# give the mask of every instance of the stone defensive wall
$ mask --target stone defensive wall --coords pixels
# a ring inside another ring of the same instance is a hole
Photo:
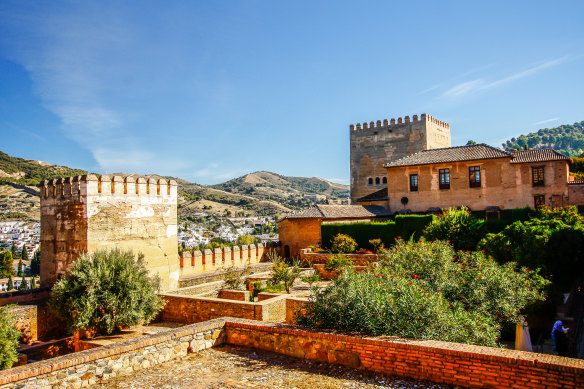
[[[51,286],[82,253],[104,249],[139,250],[144,256],[147,269],[152,273],[160,276],[162,290],[178,288],[179,268],[178,261],[170,260],[177,257],[177,182],[158,177],[103,175],[99,177],[88,175],[47,180],[40,184],[41,200],[41,277],[42,286]]]
[[[234,267],[244,267],[259,263],[265,259],[265,248],[263,244],[257,244],[218,248],[213,249],[215,250],[206,249],[202,252],[196,249],[194,252],[186,251],[182,252],[179,256],[180,270],[180,278],[182,279],[205,272],[213,272],[223,268]]]
[[[394,127],[398,127],[402,125],[408,124],[412,122],[430,122],[442,127],[450,129],[450,124],[439,120],[430,115],[424,113],[419,116],[414,114],[412,118],[409,116],[395,118],[389,120],[387,119],[368,122],[353,124],[350,125],[351,132],[356,131],[371,129],[379,129],[383,128],[386,129]]]
[[[20,388],[57,387],[61,385],[69,385],[74,387],[95,385],[100,381],[131,373],[211,347],[223,344],[248,347],[321,362],[345,365],[351,367],[390,375],[474,388],[498,387],[535,388],[584,388],[584,360],[510,350],[435,341],[419,341],[388,337],[371,337],[309,329],[297,326],[223,317],[105,346],[98,347],[75,353],[6,370],[0,372],[0,388]],[[197,367],[193,366],[192,374],[198,374]]]

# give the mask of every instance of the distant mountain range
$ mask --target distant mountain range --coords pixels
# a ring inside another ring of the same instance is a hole
[[[349,197],[349,189],[347,185],[336,184],[320,178],[289,177],[263,171],[253,173],[216,185],[202,185],[173,177],[179,184],[179,198],[178,211],[180,219],[194,219],[203,213],[226,216],[239,216],[276,215],[307,207],[313,204],[314,195],[336,199]],[[41,161],[29,160],[11,156],[0,151],[0,181],[11,183],[35,186],[45,179],[88,174],[83,170],[48,164]],[[31,206],[30,193],[23,195],[24,191],[11,185],[1,185],[0,190],[0,209],[5,208],[13,209],[18,202],[19,197],[27,198],[26,208],[31,210],[25,216],[36,218],[38,214],[38,201]],[[23,215],[20,211],[17,216]]]
[[[523,149],[527,146],[530,149],[535,149],[550,148],[569,156],[573,157],[577,157],[584,153],[584,120],[571,125],[567,124],[552,128],[546,128],[530,133],[509,139],[502,145],[505,150],[510,151],[517,149]]]

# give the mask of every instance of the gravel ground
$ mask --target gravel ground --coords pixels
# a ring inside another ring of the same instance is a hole
[[[240,347],[226,345],[191,354],[184,358],[165,363],[152,368],[112,380],[101,385],[102,388],[163,388],[167,389],[182,388],[211,389],[230,388],[234,389],[245,388],[269,389],[278,388],[314,389],[359,388],[367,389],[378,388],[431,388],[435,389],[452,387],[424,382],[401,379],[366,372],[341,366],[309,361],[285,356],[279,354]]]

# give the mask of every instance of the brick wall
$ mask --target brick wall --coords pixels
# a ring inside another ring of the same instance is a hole
[[[309,262],[312,264],[325,264],[328,260],[331,255],[336,255],[338,254],[322,253],[314,253],[309,250],[311,249],[301,249],[299,256],[300,260],[305,262]],[[366,266],[370,263],[377,261],[377,254],[343,254],[343,256],[353,261],[354,266]]]
[[[98,381],[137,371],[194,352],[224,343],[271,351],[286,355],[348,366],[392,375],[466,387],[563,388],[584,388],[584,360],[510,350],[435,341],[418,341],[387,337],[365,337],[307,329],[302,327],[231,318],[222,318],[150,335],[26,365],[17,367],[0,372],[0,388],[29,388],[57,386],[64,384],[75,387],[96,385]]]
[[[241,301],[245,301],[249,302],[250,300],[250,295],[249,291],[233,290],[221,289],[217,297],[221,299],[225,299]]]
[[[51,338],[61,338],[67,335],[67,330],[65,325],[51,312],[46,304],[39,304],[35,305],[23,305],[10,307],[9,311],[15,319],[16,327],[22,334],[21,342],[28,344],[38,340],[43,340]]]
[[[161,320],[166,321],[185,323],[195,323],[226,316],[239,318],[268,321],[271,322],[284,322],[286,313],[286,305],[285,300],[288,295],[284,295],[259,302],[227,300],[219,298],[186,296],[172,294],[166,294],[162,296],[167,302],[161,313]]]
[[[301,249],[303,249],[310,245],[320,244],[321,240],[321,223],[322,219],[318,218],[310,219],[298,219],[294,218],[290,219],[286,218],[278,221],[279,239],[281,243],[281,255],[285,257],[289,250],[289,258],[294,258],[298,256]]]
[[[286,301],[286,315],[285,324],[296,324],[296,313],[302,311],[306,305],[310,301],[306,298],[288,298]]]
[[[0,293],[0,306],[12,304],[27,304],[45,301],[50,297],[50,288],[46,287],[42,287],[44,288],[39,288],[22,291],[18,291],[6,292]]]
[[[300,327],[230,319],[225,323],[226,343],[276,352],[282,354],[324,362],[335,363],[391,375],[467,387],[559,388],[584,388],[584,360],[510,350],[435,341],[418,341],[387,337],[359,337],[306,329]]]

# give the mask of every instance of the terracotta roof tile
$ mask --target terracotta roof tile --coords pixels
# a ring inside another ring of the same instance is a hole
[[[293,219],[298,218],[317,218],[332,219],[355,218],[369,218],[381,216],[388,216],[391,214],[381,206],[342,205],[317,205],[317,206],[286,215],[283,218]]]
[[[388,188],[384,188],[382,189],[357,199],[356,202],[377,201],[381,201],[388,200]]]
[[[527,163],[540,162],[562,160],[570,160],[570,158],[552,149],[536,149],[532,150],[513,151],[513,157],[510,163]]]
[[[512,157],[512,154],[485,144],[476,144],[478,145],[462,146],[424,150],[419,152],[405,157],[384,165],[386,167],[410,166],[451,162],[475,160]]]

